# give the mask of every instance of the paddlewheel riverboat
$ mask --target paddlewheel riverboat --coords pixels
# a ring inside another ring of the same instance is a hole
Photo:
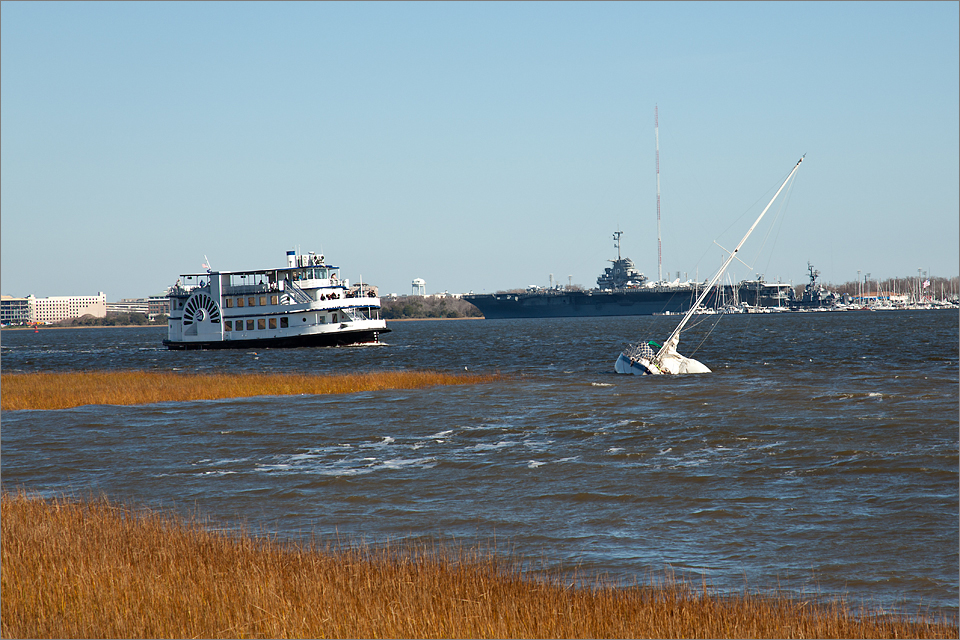
[[[348,280],[340,279],[339,267],[326,264],[322,254],[287,251],[287,267],[244,271],[215,271],[209,268],[206,273],[182,274],[168,294],[170,305],[168,337],[162,344],[174,350],[197,349],[322,346],[340,346],[354,344],[379,344],[379,334],[387,332],[386,321],[380,318],[381,303],[376,287],[362,282],[351,286]]]

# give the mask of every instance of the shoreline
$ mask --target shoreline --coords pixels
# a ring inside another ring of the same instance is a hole
[[[135,508],[101,498],[41,497],[22,488],[16,494],[4,489],[0,498],[3,566],[2,633],[5,637],[586,637],[835,637],[957,637],[956,616],[940,611],[914,617],[869,606],[851,607],[842,599],[759,591],[717,592],[705,584],[691,583],[670,572],[652,574],[630,586],[615,586],[598,577],[525,569],[530,559],[496,553],[496,544],[468,548],[420,541],[379,544],[319,537],[289,541],[274,536],[209,529],[198,515],[187,519],[169,512]]]

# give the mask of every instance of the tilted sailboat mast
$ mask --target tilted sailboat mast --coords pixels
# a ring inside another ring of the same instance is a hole
[[[679,324],[654,357],[653,363],[659,363],[663,357],[673,346],[680,333],[691,317],[699,308],[713,287],[717,283],[746,241],[787,184],[793,177],[805,157],[804,154],[795,166],[745,235],[732,251],[717,273],[711,280]]]

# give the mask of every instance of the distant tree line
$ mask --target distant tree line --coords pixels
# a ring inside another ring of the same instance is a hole
[[[482,315],[478,308],[466,301],[456,298],[413,296],[401,296],[393,299],[383,298],[381,302],[381,317],[386,319],[423,318],[450,318],[481,317]]]
[[[58,326],[68,327],[75,326],[110,326],[133,325],[167,325],[167,315],[160,314],[151,322],[146,314],[138,312],[122,312],[120,313],[108,313],[106,317],[98,317],[88,314],[82,316],[77,318],[69,318],[55,324]]]

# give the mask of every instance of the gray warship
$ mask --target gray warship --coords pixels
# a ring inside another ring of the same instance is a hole
[[[613,234],[618,255],[597,279],[597,289],[581,289],[557,285],[550,288],[529,288],[525,291],[500,292],[491,294],[469,294],[462,297],[476,306],[487,319],[569,317],[626,316],[684,313],[689,310],[707,282],[652,282],[637,270],[631,258],[621,256],[620,243],[621,230]],[[790,284],[768,283],[758,276],[758,280],[746,280],[736,285],[724,285],[713,290],[703,306],[709,309],[786,308],[790,306],[792,291]]]

